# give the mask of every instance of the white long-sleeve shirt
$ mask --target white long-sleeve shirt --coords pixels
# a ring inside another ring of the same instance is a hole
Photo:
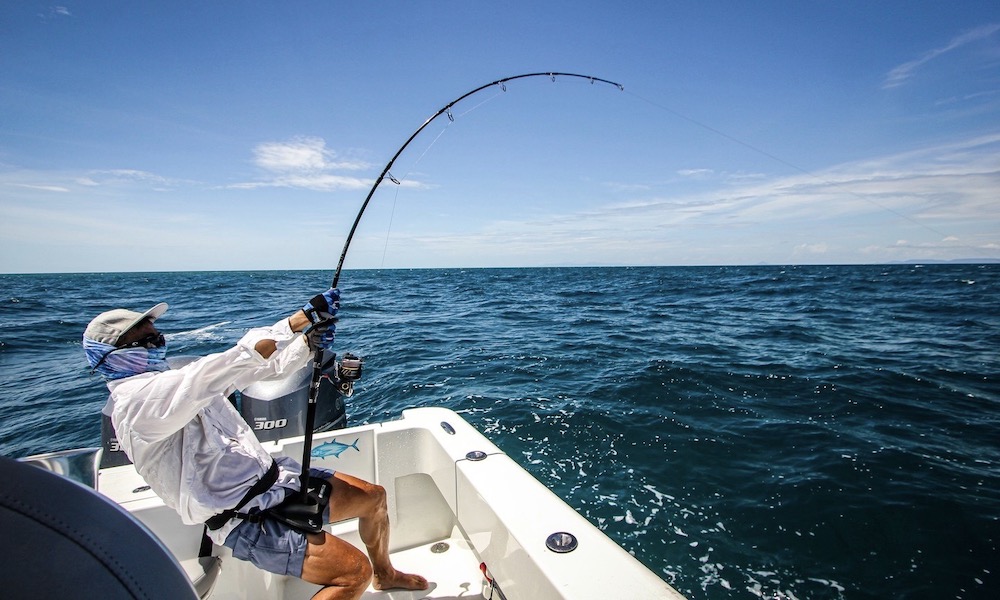
[[[302,334],[292,332],[285,319],[272,326],[252,329],[232,349],[203,357],[177,369],[143,374],[109,382],[112,423],[122,448],[146,482],[165,504],[176,510],[186,524],[202,523],[220,512],[235,507],[254,483],[264,475],[272,461],[246,422],[226,398],[233,392],[257,381],[280,379],[300,369],[309,362],[311,354]],[[268,508],[282,502],[285,488],[298,490],[300,466],[293,460],[281,457],[277,482],[266,492],[250,501],[241,511],[255,507]],[[264,339],[276,340],[277,349],[267,360],[255,350],[256,343]],[[219,545],[240,521],[233,519],[221,528],[208,534]]]

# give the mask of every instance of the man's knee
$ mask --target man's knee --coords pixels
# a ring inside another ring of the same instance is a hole
[[[374,513],[386,510],[387,502],[387,496],[385,488],[381,485],[365,482],[359,487],[365,499],[365,503],[370,511]]]
[[[384,487],[376,484],[371,484],[371,490],[369,493],[372,498],[373,503],[377,506],[384,507],[386,506],[386,491]]]
[[[371,583],[373,576],[373,567],[367,556],[356,548],[345,543],[341,543],[330,536],[323,544],[310,546],[311,552],[304,563],[301,578],[307,581],[325,586],[349,589],[356,592],[358,598]],[[332,543],[340,548],[335,551],[323,547]]]
[[[358,560],[355,571],[348,575],[349,580],[348,587],[360,593],[367,589],[373,578],[373,569],[372,565],[368,559],[363,556]]]

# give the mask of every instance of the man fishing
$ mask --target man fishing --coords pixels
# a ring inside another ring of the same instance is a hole
[[[90,322],[82,342],[91,368],[104,377],[111,392],[107,408],[121,447],[149,486],[188,524],[207,523],[206,532],[213,542],[231,548],[235,557],[280,575],[292,575],[325,587],[313,597],[317,599],[357,599],[371,583],[377,589],[427,589],[426,578],[404,573],[393,568],[388,555],[389,525],[384,488],[342,473],[311,469],[311,475],[327,480],[332,487],[323,517],[326,523],[358,517],[360,536],[368,551],[368,558],[354,546],[323,531],[316,533],[300,530],[277,516],[300,496],[300,464],[287,457],[272,458],[263,448],[251,429],[227,399],[232,392],[257,381],[281,379],[305,366],[314,352],[332,345],[341,293],[333,288],[316,296],[289,317],[269,327],[251,328],[233,348],[201,358],[178,369],[170,369],[165,361],[166,341],[154,324],[168,309],[163,302],[142,313],[121,309],[104,312]]]

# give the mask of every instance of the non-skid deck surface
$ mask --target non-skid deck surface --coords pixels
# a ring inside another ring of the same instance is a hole
[[[463,599],[483,600],[483,576],[478,567],[479,563],[465,540],[459,535],[452,538],[398,552],[391,555],[394,566],[401,571],[423,575],[430,583],[429,590],[415,591],[397,590],[377,591],[370,587],[363,596],[363,600],[452,600]],[[294,579],[285,583],[284,600],[307,600],[320,588]]]

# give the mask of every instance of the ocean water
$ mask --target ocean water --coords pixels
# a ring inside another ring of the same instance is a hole
[[[1000,598],[1000,264],[677,268],[594,268],[346,271],[340,281],[344,299],[336,349],[365,356],[365,376],[347,406],[352,424],[395,418],[408,406],[441,405],[459,412],[571,505],[690,598]],[[99,413],[107,390],[87,371],[79,340],[90,317],[115,306],[143,309],[161,300],[172,306],[158,326],[166,333],[171,354],[202,354],[227,348],[249,327],[278,320],[328,285],[330,273],[297,271],[0,276],[0,454],[13,457],[99,444]]]

